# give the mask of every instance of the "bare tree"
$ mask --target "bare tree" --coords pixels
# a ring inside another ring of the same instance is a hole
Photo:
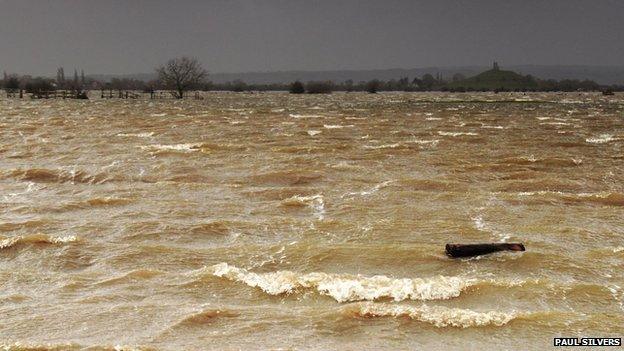
[[[184,92],[196,87],[203,83],[208,74],[206,70],[204,70],[199,62],[194,58],[183,57],[170,60],[163,66],[156,69],[160,83],[165,87],[172,90],[172,94],[177,98],[180,99],[184,97]]]

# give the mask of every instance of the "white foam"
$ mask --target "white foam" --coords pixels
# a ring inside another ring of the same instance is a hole
[[[154,132],[144,132],[142,133],[118,133],[117,136],[122,137],[136,137],[145,138],[150,137],[154,135]]]
[[[318,115],[311,115],[293,114],[289,114],[290,117],[298,119],[309,118],[321,118],[324,116]]]
[[[363,147],[366,149],[381,149],[396,148],[400,146],[402,144],[398,143],[393,143],[395,144],[385,144],[376,146],[366,145]]]
[[[441,140],[437,139],[427,140],[417,139],[415,138],[408,141],[406,142],[411,143],[413,143],[421,145],[427,145],[436,146],[439,142]]]
[[[330,125],[324,124],[324,128],[329,129],[341,129],[347,127],[354,127],[354,125]]]
[[[313,136],[323,133],[321,131],[317,130],[308,130],[307,133],[308,135]]]
[[[343,302],[363,300],[376,300],[382,298],[391,298],[396,301],[409,300],[439,300],[448,299],[459,296],[464,289],[477,283],[476,279],[457,277],[439,276],[430,278],[396,279],[380,275],[371,277],[357,276],[342,274],[313,273],[301,274],[289,271],[281,271],[266,273],[254,273],[225,263],[222,263],[202,269],[200,273],[207,272],[212,275],[247,284],[252,287],[256,287],[271,295],[275,295],[292,293],[299,289],[314,289],[321,294],[330,296],[339,302]]]
[[[589,143],[601,144],[606,143],[613,141],[618,140],[618,138],[615,138],[613,135],[609,134],[602,134],[598,137],[586,138],[586,142]]]
[[[366,196],[371,195],[375,193],[381,189],[386,187],[393,182],[393,180],[389,180],[381,183],[375,185],[375,186],[368,190],[357,192],[351,192],[344,195],[342,197],[354,196],[355,195]]]
[[[425,305],[417,306],[408,306],[404,305],[373,303],[358,303],[355,312],[361,316],[370,317],[408,317],[423,322],[429,323],[439,328],[446,327],[457,327],[461,328],[491,326],[501,326],[506,324],[518,316],[516,312],[512,312],[506,313],[497,311],[479,312],[467,309],[451,308],[440,306],[429,306]]]
[[[40,243],[59,244],[63,244],[70,243],[78,241],[78,237],[72,235],[59,237],[50,235],[42,234],[31,234],[29,235],[24,235],[9,237],[4,237],[0,236],[0,249],[3,249],[11,247],[19,243]]]
[[[323,220],[325,215],[325,206],[324,197],[320,194],[309,196],[294,195],[290,198],[286,199],[283,203],[287,204],[291,203],[295,203],[304,204],[308,206],[313,209],[315,217],[319,220]]]
[[[170,151],[191,152],[198,151],[202,145],[202,143],[185,143],[183,144],[173,144],[165,145],[157,144],[151,145],[141,146],[141,149],[149,151]]]
[[[465,135],[468,136],[474,136],[478,135],[478,133],[470,132],[452,132],[438,131],[438,134],[444,136],[453,136],[453,137]]]

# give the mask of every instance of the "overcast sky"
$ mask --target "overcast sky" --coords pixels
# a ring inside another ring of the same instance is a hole
[[[210,72],[242,72],[249,71],[408,68],[439,66],[489,65],[493,59],[505,64],[549,64],[624,65],[624,1],[616,0],[518,0],[425,1],[407,0],[332,0],[324,1],[302,0],[214,0],[144,0],[0,0],[0,71],[54,75],[58,66],[64,66],[67,73],[75,67],[89,73],[134,73],[151,72],[155,66],[172,57],[187,55],[197,57]]]

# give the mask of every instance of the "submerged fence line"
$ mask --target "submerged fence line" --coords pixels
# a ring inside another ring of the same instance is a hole
[[[49,90],[27,91],[23,89],[5,89],[6,98],[17,98],[22,99],[28,97],[32,99],[89,99],[89,95],[93,96],[93,91],[85,90],[81,91],[75,90]],[[99,99],[141,99],[145,98],[154,99],[176,99],[175,95],[169,91],[153,91],[143,92],[130,90],[100,89]],[[182,98],[190,98],[198,100],[204,99],[200,91],[193,91],[192,94],[187,94]]]

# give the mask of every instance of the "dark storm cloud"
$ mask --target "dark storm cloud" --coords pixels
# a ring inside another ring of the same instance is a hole
[[[624,1],[613,0],[489,1],[347,1],[272,0],[260,1],[138,1],[0,0],[0,69],[16,72],[53,75],[57,66],[85,68],[90,73],[123,73],[150,72],[154,66],[171,57],[182,55],[197,56],[211,72],[270,70],[360,69],[402,67],[485,65],[494,59],[507,64],[559,64],[620,65],[624,63],[624,42],[620,37],[624,30]]]

